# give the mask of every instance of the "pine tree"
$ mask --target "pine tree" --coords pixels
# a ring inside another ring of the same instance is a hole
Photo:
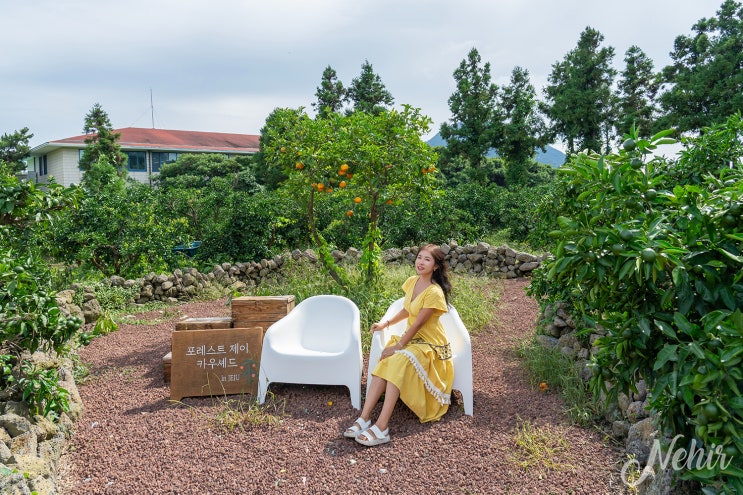
[[[660,87],[660,82],[654,70],[654,63],[639,47],[632,45],[625,54],[625,70],[621,72],[618,84],[618,116],[616,130],[618,137],[628,133],[633,125],[640,129],[642,134],[649,135],[653,132],[653,125],[658,113],[656,102],[656,97]]]
[[[86,147],[79,162],[80,168],[84,171],[90,170],[93,164],[100,163],[102,159],[114,167],[120,175],[125,174],[125,168],[127,161],[126,155],[122,153],[117,141],[121,138],[119,133],[114,133],[108,114],[103,109],[99,103],[95,103],[85,118],[83,133],[87,135],[85,141]]]
[[[550,119],[552,132],[567,142],[567,151],[571,154],[583,148],[601,152],[608,140],[612,123],[613,96],[611,90],[616,71],[610,66],[615,52],[611,47],[599,48],[605,37],[597,30],[587,27],[581,34],[576,48],[569,52],[562,61],[553,64],[553,69],[548,78],[549,83],[544,90],[546,101],[542,107]]]
[[[443,123],[440,128],[440,135],[447,143],[447,153],[450,157],[465,156],[473,170],[480,168],[484,156],[492,148],[496,133],[492,124],[502,121],[501,116],[497,115],[496,102],[499,88],[491,82],[490,63],[482,64],[480,54],[476,48],[472,48],[467,56],[453,73],[457,88],[448,101],[452,116],[449,123]]]
[[[337,79],[337,73],[331,66],[327,66],[323,72],[321,83],[316,92],[317,101],[311,104],[316,109],[318,117],[323,118],[332,113],[340,113],[344,104],[349,99],[348,92],[344,87],[342,82]]]
[[[709,19],[703,18],[693,26],[694,36],[677,36],[671,56],[673,64],[665,67],[662,72],[664,81],[669,87],[659,98],[665,114],[660,127],[676,127],[681,131],[697,131],[705,127],[725,122],[729,116],[743,109],[743,8],[740,3],[730,0],[725,0],[717,12],[717,16]]]
[[[386,88],[378,74],[374,73],[372,65],[366,60],[362,65],[361,73],[359,77],[352,80],[350,87],[348,89],[348,97],[353,103],[353,112],[347,113],[362,112],[377,115],[386,109],[386,106],[390,106],[394,103],[394,99]]]
[[[497,127],[501,131],[496,135],[494,143],[499,155],[503,158],[506,164],[506,185],[511,186],[523,185],[526,181],[528,169],[536,154],[536,148],[544,149],[549,142],[546,125],[537,108],[536,90],[530,81],[529,74],[527,70],[517,66],[513,69],[509,85],[502,88],[499,104],[505,120]]]
[[[30,150],[29,141],[34,135],[29,133],[29,129],[25,127],[19,131],[16,131],[11,134],[3,134],[0,138],[0,166],[4,167],[10,174],[17,174],[23,172],[27,166],[23,159],[28,158]]]

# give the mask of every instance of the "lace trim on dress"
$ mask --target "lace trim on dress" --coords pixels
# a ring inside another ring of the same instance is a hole
[[[431,381],[427,375],[423,367],[414,354],[409,351],[403,349],[395,352],[404,354],[414,367],[417,373],[423,382],[427,391],[436,399],[439,404],[443,405],[447,405],[451,404],[451,395],[443,392],[434,384]]]

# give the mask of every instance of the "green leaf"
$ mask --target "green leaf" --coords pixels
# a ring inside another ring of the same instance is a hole
[[[655,362],[653,366],[653,370],[656,371],[663,367],[667,362],[672,361],[677,361],[678,359],[677,351],[678,345],[665,345],[658,354]]]
[[[729,258],[739,263],[743,263],[743,257],[734,254],[722,248],[718,248],[718,251]]]
[[[695,342],[690,342],[689,344],[688,342],[688,347],[691,352],[700,359],[704,359],[705,358],[705,354],[704,352],[699,345]]]
[[[660,131],[654,135],[650,138],[650,142],[655,142],[663,138],[672,134],[673,134],[674,130],[672,129],[665,129]]]
[[[629,272],[635,265],[635,258],[631,258],[625,261],[625,262],[619,271],[618,275],[618,279],[621,280],[625,278]]]

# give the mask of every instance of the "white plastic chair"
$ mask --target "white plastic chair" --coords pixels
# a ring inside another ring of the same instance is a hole
[[[349,388],[352,406],[359,410],[361,406],[361,382],[363,363],[360,330],[360,313],[358,307],[351,300],[341,296],[329,295],[318,295],[305,299],[286,315],[268,328],[264,336],[261,356],[258,389],[259,403],[264,403],[269,384],[274,382],[325,385],[344,385]]]
[[[448,340],[452,348],[452,360],[454,375],[452,390],[460,390],[463,399],[465,414],[472,416],[473,412],[472,354],[470,336],[454,306],[449,306],[448,312],[441,315],[439,320],[444,328]],[[403,320],[382,330],[374,332],[372,339],[367,372],[367,395],[371,384],[371,373],[379,360],[382,351],[392,335],[401,335],[405,332],[407,321]],[[385,315],[380,321],[388,320],[398,313],[403,308],[404,298],[400,298],[391,304]]]

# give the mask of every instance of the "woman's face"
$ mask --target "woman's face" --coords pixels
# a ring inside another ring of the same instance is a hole
[[[429,275],[433,273],[436,263],[432,253],[426,250],[422,250],[418,253],[415,264],[418,275]]]

